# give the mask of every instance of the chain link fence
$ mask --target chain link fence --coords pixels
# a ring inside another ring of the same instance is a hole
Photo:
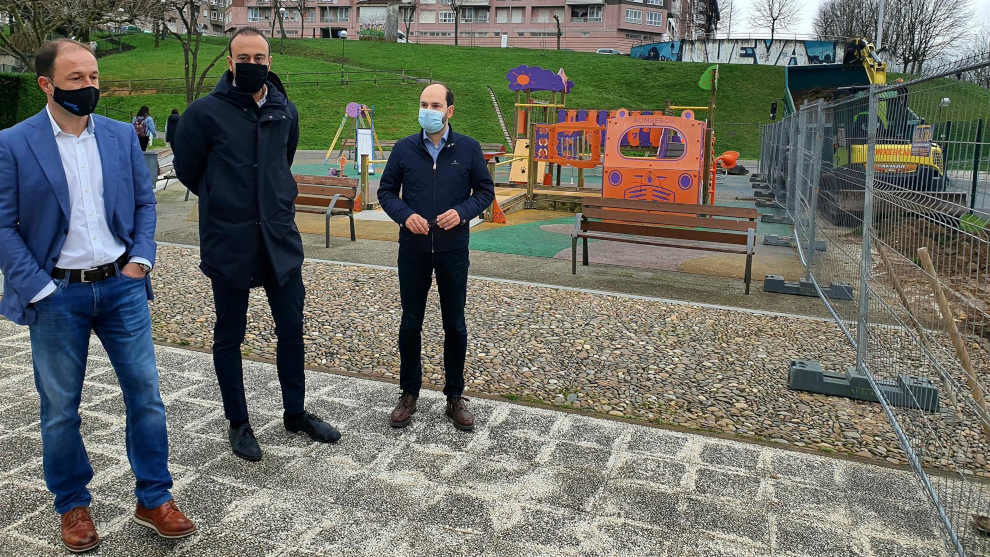
[[[759,173],[793,221],[795,242],[807,276],[849,341],[848,361],[853,371],[865,377],[890,422],[889,446],[881,447],[876,457],[895,456],[908,462],[918,480],[918,489],[932,503],[933,519],[941,525],[948,549],[961,556],[990,554],[990,419],[985,400],[990,374],[990,129],[990,92],[967,75],[990,70],[990,56],[966,59],[923,77],[833,96],[830,102],[809,103],[781,121],[763,127]]]

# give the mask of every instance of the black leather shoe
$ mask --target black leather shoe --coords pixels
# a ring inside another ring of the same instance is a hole
[[[341,435],[339,431],[314,415],[304,411],[303,415],[295,416],[284,416],[284,425],[287,430],[294,433],[303,432],[307,434],[315,441],[327,443],[334,443],[340,439]]]
[[[260,461],[262,457],[262,453],[260,448],[254,435],[250,424],[246,423],[238,426],[230,426],[228,433],[228,437],[234,454],[239,457],[249,461]]]

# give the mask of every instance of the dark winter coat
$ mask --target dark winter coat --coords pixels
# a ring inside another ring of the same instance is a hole
[[[291,170],[299,134],[298,112],[294,104],[288,100],[284,87],[275,74],[269,73],[267,99],[260,109],[251,95],[238,92],[232,87],[232,75],[229,71],[224,74],[211,94],[192,103],[181,117],[173,146],[175,172],[180,181],[199,197],[199,216],[201,268],[209,278],[222,280],[236,288],[246,288],[257,283],[259,265],[266,257],[280,284],[302,264],[303,252],[301,237],[294,220],[294,203],[298,191]]]
[[[400,248],[423,252],[442,252],[469,248],[469,221],[480,215],[494,200],[494,187],[479,143],[468,136],[456,133],[450,129],[446,144],[440,152],[436,164],[423,142],[422,130],[397,142],[389,158],[379,184],[378,198],[384,211],[396,222],[400,224]],[[430,233],[426,236],[413,234],[403,225],[414,212],[431,222]],[[434,225],[437,216],[452,208],[461,216],[461,224],[450,230],[444,230]]]

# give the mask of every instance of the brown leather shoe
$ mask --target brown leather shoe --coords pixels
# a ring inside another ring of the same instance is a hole
[[[134,516],[134,522],[154,530],[161,536],[167,538],[184,538],[196,532],[196,526],[178,509],[173,500],[169,500],[155,509],[146,509],[138,503]]]
[[[391,414],[390,421],[392,427],[397,428],[401,428],[405,427],[410,423],[412,415],[416,413],[416,408],[417,396],[407,393],[403,393],[400,397],[396,406]]]
[[[462,397],[456,397],[452,398],[448,398],[446,408],[446,415],[456,428],[462,431],[473,431],[474,423],[474,417],[472,413],[468,411],[464,403],[469,399]]]
[[[76,553],[88,551],[95,548],[100,544],[100,540],[91,517],[88,507],[75,507],[61,516],[61,535],[64,546],[70,551]]]

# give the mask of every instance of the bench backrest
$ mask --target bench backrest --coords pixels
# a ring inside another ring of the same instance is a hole
[[[751,229],[755,234],[757,213],[756,208],[742,208],[668,203],[622,199],[590,199],[583,200],[581,230],[650,236],[745,245]]]
[[[334,208],[353,209],[353,204],[358,192],[359,183],[356,179],[326,176],[292,175],[297,183],[298,195],[294,203],[298,206],[323,207],[328,207],[332,197],[336,195],[340,196]]]

